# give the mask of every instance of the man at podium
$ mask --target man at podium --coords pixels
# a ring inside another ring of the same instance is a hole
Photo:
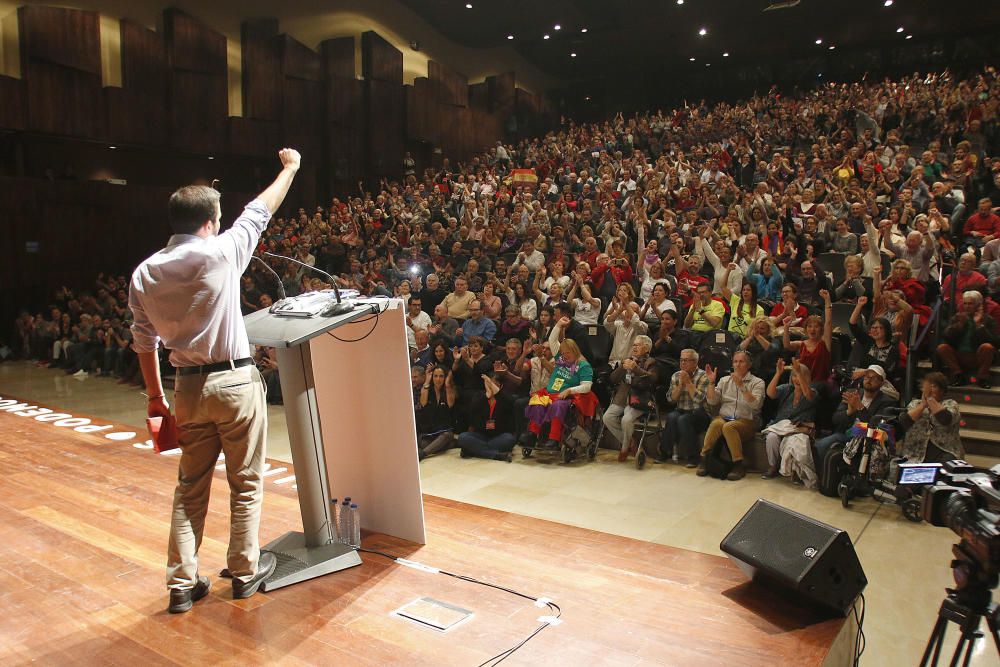
[[[278,153],[282,168],[275,181],[245,208],[229,230],[220,234],[220,192],[205,186],[186,186],[173,193],[168,203],[168,218],[174,233],[166,247],[139,264],[132,277],[128,302],[134,316],[133,337],[148,395],[148,416],[169,418],[170,413],[161,382],[156,348],[161,340],[171,351],[171,363],[178,369],[174,397],[181,455],[172,513],[166,578],[170,596],[168,612],[184,613],[209,592],[209,578],[198,574],[198,549],[202,538],[213,473],[220,451],[224,453],[231,498],[230,542],[227,557],[235,599],[250,597],[275,570],[275,556],[260,551],[258,537],[263,491],[263,468],[266,452],[267,417],[264,382],[253,361],[240,306],[240,279],[270,218],[283,201],[301,164],[298,151],[286,147]]]

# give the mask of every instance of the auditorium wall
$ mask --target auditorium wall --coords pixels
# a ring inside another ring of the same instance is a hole
[[[509,134],[510,127],[539,129],[553,126],[558,119],[548,98],[518,87],[522,74],[501,70],[470,86],[470,69],[431,60],[407,83],[413,56],[377,31],[318,38],[333,26],[291,34],[284,29],[302,18],[245,20],[219,28],[204,17],[220,8],[166,9],[154,16],[144,3],[102,1],[98,11],[31,4],[19,6],[0,0],[1,70],[18,76],[0,76],[0,203],[12,241],[0,249],[0,332],[6,329],[18,305],[35,302],[60,284],[87,284],[95,270],[125,271],[167,238],[163,204],[169,191],[185,182],[220,180],[231,211],[238,205],[236,193],[256,192],[275,175],[277,147],[294,144],[307,156],[285,210],[327,201],[332,196],[357,192],[357,183],[400,174],[403,152],[411,150],[421,166],[448,156],[461,161]],[[268,16],[269,5],[245,3],[244,15]],[[239,116],[233,113],[233,71],[238,77]],[[89,202],[81,212],[72,207],[75,196]],[[128,185],[100,183],[115,179]]]

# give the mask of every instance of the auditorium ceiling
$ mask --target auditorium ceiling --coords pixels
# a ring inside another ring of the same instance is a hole
[[[771,62],[788,58],[829,57],[838,49],[885,48],[905,44],[908,39],[920,41],[1000,28],[1000,2],[985,0],[953,0],[945,5],[927,0],[599,0],[508,0],[502,3],[471,0],[401,0],[453,41],[472,47],[490,47],[507,43],[544,71],[565,81],[596,79],[623,73],[711,66],[734,62]]]

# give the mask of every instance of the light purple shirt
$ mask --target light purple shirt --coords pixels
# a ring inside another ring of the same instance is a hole
[[[249,203],[230,229],[217,236],[204,239],[195,235],[177,234],[170,237],[167,247],[148,258],[136,268],[132,276],[128,303],[134,317],[132,329],[135,352],[153,352],[161,340],[171,352],[170,361],[176,367],[197,366],[252,356],[241,311],[240,296],[240,279],[271,216],[264,203],[258,199]]]

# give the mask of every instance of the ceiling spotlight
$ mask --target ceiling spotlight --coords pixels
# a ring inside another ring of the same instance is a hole
[[[585,99],[586,101],[590,101],[591,99],[591,97],[590,96],[586,96]]]
[[[569,55],[574,58],[577,57],[577,54],[574,52]]]
[[[817,45],[821,45],[823,42],[824,41],[820,38],[815,40],[815,44]]]
[[[117,148],[117,146],[113,145],[109,145],[108,148],[112,150],[116,150]]]
[[[907,34],[905,38],[906,40],[912,39],[913,35],[911,34]]]
[[[901,33],[904,32],[904,28],[902,27],[898,27],[896,30],[897,33]]]
[[[546,40],[550,39],[550,35],[548,34],[544,34],[543,37],[544,40]]]
[[[700,36],[704,36],[707,35],[707,29],[703,27],[703,28],[700,29],[698,33]]]
[[[729,52],[725,52],[721,55],[723,55],[723,57],[729,57]]]
[[[836,46],[835,45],[831,45],[827,48],[830,50],[835,50],[836,48]]]
[[[684,0],[676,0],[676,4],[681,5],[683,5],[684,4]]]
[[[586,33],[588,32],[588,28],[585,27],[581,29],[581,33]]]
[[[711,66],[711,63],[705,63],[706,68]]]
[[[554,26],[554,30],[561,30],[561,25],[559,24],[555,24]]]
[[[470,3],[468,3],[464,6],[468,9],[472,9],[472,4]]]
[[[214,160],[214,156],[208,156],[207,160]]]
[[[507,37],[508,40],[512,40],[514,39],[514,35],[512,34],[508,34]]]
[[[886,7],[891,7],[893,4],[893,0],[885,0],[884,5]]]
[[[696,60],[696,58],[692,57],[690,58],[689,59],[690,62],[695,62]]]

